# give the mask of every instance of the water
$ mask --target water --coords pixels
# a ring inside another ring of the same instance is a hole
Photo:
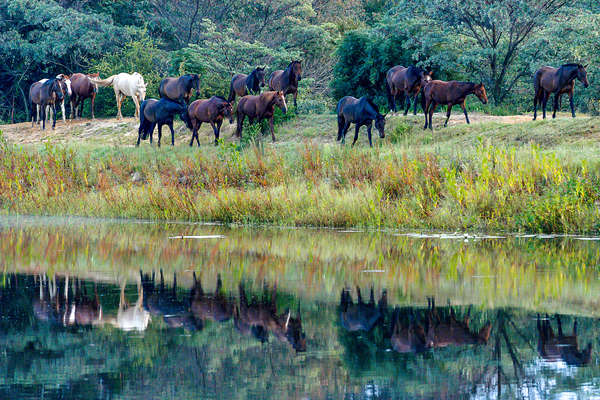
[[[453,233],[335,231],[314,229],[234,228],[212,225],[0,216],[0,398],[91,399],[205,398],[224,399],[481,399],[492,398],[563,399],[600,397],[600,370],[598,366],[599,242],[593,238],[527,235],[465,235]],[[344,287],[350,297],[344,309],[340,304]],[[366,304],[357,307],[357,286]],[[437,305],[430,313],[428,302],[433,297]],[[372,287],[376,305],[368,305]],[[558,335],[558,321],[562,322],[563,336]],[[462,318],[470,316],[467,329]],[[385,291],[387,299],[378,304]]]

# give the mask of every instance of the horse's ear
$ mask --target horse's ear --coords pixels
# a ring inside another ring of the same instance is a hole
[[[586,68],[590,65],[588,64],[587,64],[583,66],[584,69],[588,69]]]

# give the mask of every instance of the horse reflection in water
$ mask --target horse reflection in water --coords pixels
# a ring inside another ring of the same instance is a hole
[[[60,285],[55,277],[49,278],[45,275],[39,277],[39,298],[33,300],[33,307],[35,316],[40,320],[65,326],[85,326],[98,325],[102,324],[102,308],[99,302],[96,286],[94,286],[95,298],[88,298],[85,285],[77,284],[75,279],[72,280],[72,291],[69,290],[69,276],[64,277],[64,293],[60,289]]]
[[[201,321],[210,320],[218,322],[225,322],[231,319],[233,315],[234,305],[232,301],[223,294],[221,276],[217,275],[217,281],[215,294],[205,293],[201,285],[201,281],[197,279],[195,271],[193,275],[194,281],[194,286],[191,292],[191,312],[196,321]]]
[[[179,300],[177,293],[177,284],[175,272],[173,275],[173,284],[171,289],[165,289],[163,273],[162,268],[160,271],[160,284],[157,290],[155,283],[155,275],[153,271],[152,276],[144,275],[140,272],[143,289],[146,294],[143,301],[144,309],[148,311],[151,315],[158,317],[162,317],[168,328],[184,328],[192,331],[201,330],[203,326],[201,320],[196,320],[190,311],[190,300]]]
[[[369,332],[379,325],[384,330],[384,336],[388,338],[394,350],[400,353],[419,353],[430,349],[468,345],[487,344],[491,331],[491,323],[487,323],[477,332],[472,331],[469,325],[469,312],[461,322],[456,317],[455,310],[449,305],[447,315],[441,316],[435,306],[434,298],[428,299],[428,309],[410,307],[406,308],[396,308],[392,314],[391,322],[386,321],[387,311],[387,294],[383,289],[379,304],[375,305],[375,298],[373,289],[371,289],[370,300],[366,304],[362,299],[360,290],[357,286],[358,302],[354,304],[348,289],[342,289],[340,307],[341,313],[341,325],[347,332]]]
[[[558,336],[555,336],[548,315],[545,319],[541,319],[538,313],[537,318],[538,342],[538,350],[540,354],[546,361],[555,362],[562,360],[569,365],[576,366],[588,365],[591,361],[592,343],[588,343],[587,347],[581,352],[578,347],[577,326],[577,321],[573,321],[573,329],[571,335],[564,335],[560,316],[556,314],[558,332]]]
[[[248,335],[252,335],[262,342],[267,342],[269,332],[273,334],[278,340],[287,342],[298,352],[302,352],[306,351],[306,341],[305,334],[302,330],[302,324],[300,310],[298,305],[297,318],[291,317],[291,312],[288,308],[283,314],[278,315],[276,303],[276,286],[274,286],[269,295],[269,291],[267,285],[264,286],[263,298],[260,301],[254,298],[249,303],[243,286],[240,282],[239,289],[239,307],[234,308],[234,326],[242,333]]]
[[[357,286],[357,303],[354,304],[349,290],[345,289],[342,290],[340,303],[341,309],[341,323],[344,328],[350,332],[359,331],[371,331],[377,323],[381,321],[387,306],[387,292],[384,290],[377,306],[375,305],[375,301],[373,288],[371,288],[369,303],[364,303],[361,294],[360,288]]]

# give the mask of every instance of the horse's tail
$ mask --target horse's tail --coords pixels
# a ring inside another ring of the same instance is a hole
[[[537,97],[540,90],[541,84],[541,80],[542,72],[543,71],[539,70],[534,74],[534,86],[535,96]]]
[[[146,140],[150,132],[150,128],[151,122],[146,119],[144,111],[147,105],[147,101],[145,101],[141,103],[139,115],[140,119],[140,127],[139,125],[138,136],[141,132],[142,136],[142,140]]]
[[[339,141],[342,139],[342,136],[345,125],[345,120],[343,114],[338,114],[338,135],[336,140]]]
[[[104,79],[89,78],[91,81],[97,85],[104,87],[112,85],[113,82],[116,76],[117,75],[113,75],[109,77]]]
[[[231,80],[230,86],[230,90],[228,98],[228,102],[232,103],[235,99],[236,93],[234,89],[234,81],[235,77],[234,76]]]

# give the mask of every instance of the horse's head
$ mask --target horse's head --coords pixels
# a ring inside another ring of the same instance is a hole
[[[433,71],[431,70],[427,70],[429,71],[422,70],[421,77],[421,82],[423,85],[429,83],[432,79],[433,75]]]
[[[233,107],[231,103],[227,101],[226,101],[219,103],[217,107],[218,108],[218,112],[223,114],[225,117],[229,118],[230,125],[231,124],[233,124],[234,120],[234,118]]]
[[[301,61],[297,60],[293,61],[292,62],[290,65],[292,71],[298,82],[299,81],[302,79],[302,70]]]
[[[257,67],[255,70],[256,78],[260,87],[264,87],[265,85],[265,73],[266,75],[265,67]]]
[[[291,313],[289,309],[280,317],[280,321],[283,325],[283,329],[287,340],[297,352],[306,352],[307,347],[306,344],[306,336],[303,331],[301,317],[300,308],[298,305],[297,318],[291,317]]]
[[[589,83],[587,79],[587,73],[586,68],[587,66],[580,65],[578,66],[577,75],[577,79],[583,84],[585,88],[589,88]]]
[[[488,100],[486,91],[484,86],[482,82],[479,84],[475,85],[474,92],[473,92],[479,99],[483,104],[487,104]]]
[[[61,86],[63,90],[63,93],[67,93],[70,97],[72,94],[70,75],[60,74],[55,77],[61,81]]]
[[[275,105],[280,108],[283,112],[285,115],[287,112],[287,107],[284,94],[282,91],[278,91],[274,93],[274,95],[273,100]]]
[[[198,74],[190,74],[191,80],[191,87],[193,87],[194,88],[196,92],[196,96],[199,96],[200,90],[200,79]]]
[[[385,115],[378,114],[375,121],[375,126],[379,133],[380,138],[385,138]]]
[[[64,99],[64,94],[63,90],[61,86],[62,79],[52,78],[45,82],[44,85],[48,85],[49,87],[49,95],[60,102]]]

